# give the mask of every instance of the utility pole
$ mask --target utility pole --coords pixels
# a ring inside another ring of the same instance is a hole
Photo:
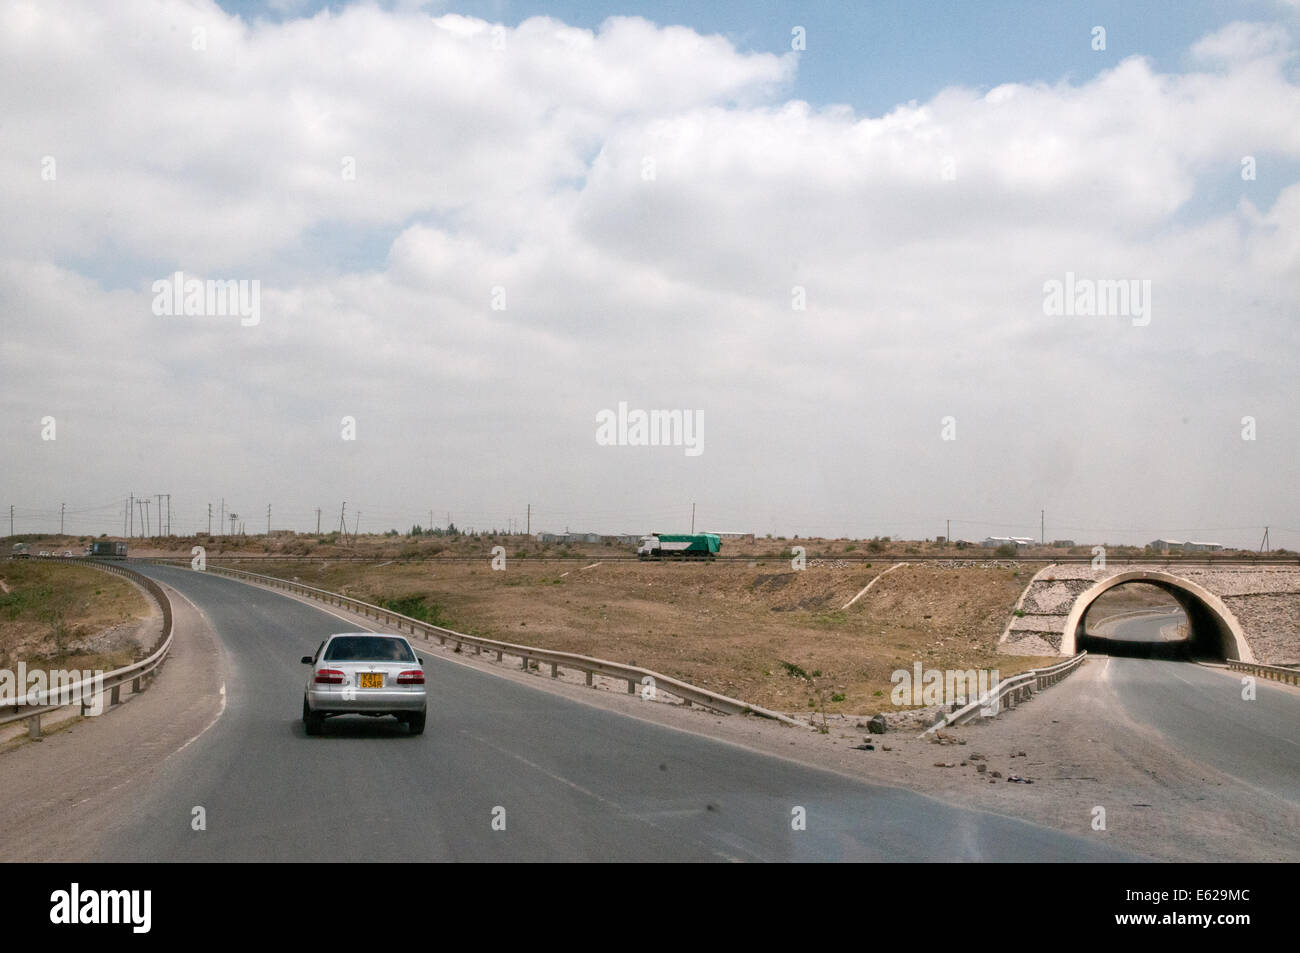
[[[346,542],[346,536],[347,534],[345,517],[346,507],[346,501],[343,501],[340,516],[340,530]]]
[[[218,525],[219,529],[225,523],[225,518],[224,497],[222,497],[220,507],[220,516],[218,521]]]
[[[267,512],[267,535],[269,536],[271,532],[271,504],[268,503]]]
[[[951,545],[950,518],[946,522],[946,526],[945,545]]]
[[[360,513],[359,509],[356,513],[354,520],[354,529],[352,538],[354,543],[355,543],[359,529],[359,523]]]
[[[135,506],[134,497],[132,493],[128,500],[129,522],[128,538],[134,538],[134,528]]]
[[[1040,511],[1040,542],[1045,546],[1045,509]]]
[[[692,506],[691,529],[691,534],[694,534],[695,530],[695,515],[696,505],[693,501]]]
[[[170,520],[171,516],[170,505],[170,494],[165,494],[167,502],[166,536],[171,536],[171,527]]]
[[[531,536],[531,505],[530,502],[527,506],[527,529],[526,531],[527,535]]]
[[[14,536],[14,507],[11,503],[10,508],[10,517],[11,529],[10,536]]]
[[[207,505],[207,510],[208,526],[207,535],[211,536],[212,532],[211,528],[212,522],[212,507],[210,501]]]
[[[60,528],[60,536],[64,535],[64,515],[66,503],[61,503]]]
[[[317,507],[316,509],[317,519],[317,536],[320,532],[321,508]]]
[[[1269,546],[1269,529],[1266,525],[1264,532],[1259,551],[1261,553],[1268,551],[1270,551]]]

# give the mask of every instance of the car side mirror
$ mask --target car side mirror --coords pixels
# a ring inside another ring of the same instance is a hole
[[[306,655],[301,657],[301,664],[312,664],[313,660],[312,656]]]

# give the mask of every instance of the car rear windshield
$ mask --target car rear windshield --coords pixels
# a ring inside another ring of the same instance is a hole
[[[325,658],[334,661],[391,661],[414,662],[415,658],[412,651],[404,640],[397,638],[370,636],[341,636],[332,640],[326,650]]]

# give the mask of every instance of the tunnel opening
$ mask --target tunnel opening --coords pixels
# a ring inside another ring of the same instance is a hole
[[[1208,646],[1192,637],[1190,621],[1180,602],[1168,589],[1146,582],[1128,582],[1108,589],[1085,608],[1077,632],[1077,648],[1094,654],[1183,661],[1213,657],[1218,645]]]
[[[1137,570],[1119,573],[1094,585],[1077,598],[1066,623],[1062,648],[1067,655],[1082,650],[1104,654],[1191,661],[1240,659],[1253,662],[1253,655],[1235,618],[1218,597],[1191,581],[1162,572]],[[1104,602],[1100,602],[1109,593],[1116,593]]]

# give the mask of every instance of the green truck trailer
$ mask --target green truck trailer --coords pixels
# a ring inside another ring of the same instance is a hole
[[[713,559],[721,549],[721,538],[718,534],[702,533],[700,534],[654,534],[642,537],[637,552],[639,558],[643,560],[672,558],[691,559]]]

